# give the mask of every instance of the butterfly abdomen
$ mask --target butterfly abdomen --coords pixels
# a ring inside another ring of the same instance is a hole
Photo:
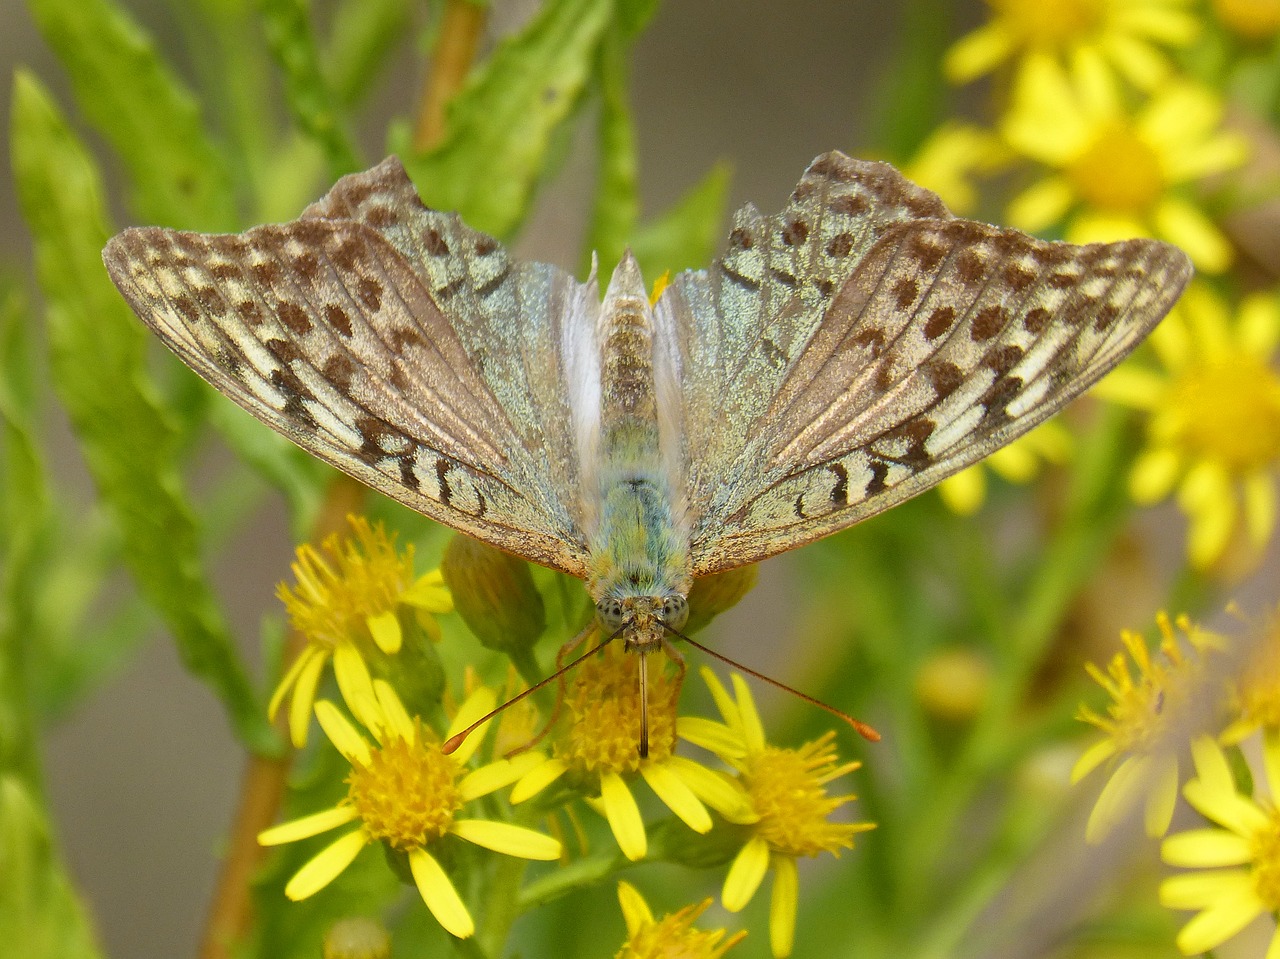
[[[594,472],[597,481],[598,523],[590,542],[589,588],[594,598],[686,594],[690,584],[688,538],[679,531],[673,506],[672,480],[662,457],[654,366],[654,318],[637,263],[628,252],[613,275],[601,309],[597,336],[601,351],[599,444]]]

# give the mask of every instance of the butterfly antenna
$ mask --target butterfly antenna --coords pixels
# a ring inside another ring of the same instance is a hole
[[[780,681],[744,665],[692,639],[664,623],[663,625],[670,633],[711,657],[720,661],[732,668],[793,695],[810,704],[815,706],[840,719],[850,726],[861,736],[871,742],[878,742],[882,736],[871,726],[830,705],[800,691]]]
[[[450,754],[457,750],[471,733],[503,711],[553,682],[601,649],[618,636],[622,630],[620,629],[609,636],[542,680],[491,710],[478,720],[445,741],[441,748],[443,753]],[[595,628],[593,623],[587,630]]]
[[[641,723],[639,747],[639,755],[641,759],[646,759],[649,754],[649,735],[647,713],[647,654],[643,651],[639,651],[639,691],[641,715]]]

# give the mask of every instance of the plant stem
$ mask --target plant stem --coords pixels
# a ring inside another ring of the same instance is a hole
[[[287,736],[287,711],[282,711],[276,724],[284,747],[274,755],[251,755],[242,783],[236,811],[229,834],[226,854],[215,887],[198,951],[199,959],[231,959],[252,924],[251,882],[265,852],[256,839],[258,834],[274,822],[282,802],[293,755]],[[338,475],[331,481],[314,525],[311,540],[321,542],[331,534],[346,529],[348,513],[360,511],[366,488],[343,475]],[[306,637],[290,628],[286,641],[286,660],[290,661],[306,647]]]
[[[432,62],[421,94],[413,142],[415,150],[425,152],[440,144],[446,132],[445,115],[446,106],[461,87],[474,60],[485,22],[486,8],[469,0],[447,0],[444,10]]]

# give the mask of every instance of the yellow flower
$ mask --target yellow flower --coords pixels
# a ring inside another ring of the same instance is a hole
[[[359,823],[304,865],[285,886],[285,894],[293,901],[310,897],[336,878],[365,846],[378,842],[406,857],[412,877],[427,907],[447,931],[461,939],[473,935],[475,923],[430,846],[449,834],[491,850],[528,859],[555,860],[562,847],[555,839],[517,825],[458,816],[467,804],[514,782],[527,768],[527,762],[502,760],[469,771],[465,766],[481,742],[487,725],[471,735],[453,754],[442,753],[439,739],[416,718],[411,718],[391,687],[380,679],[372,681],[370,698],[359,697],[349,706],[375,739],[371,745],[331,702],[322,700],[314,705],[318,721],[333,744],[351,764],[347,795],[333,808],[265,830],[257,837],[264,846],[302,840],[351,823]],[[460,731],[494,707],[494,692],[482,688],[471,695],[454,717],[446,738]]]
[[[397,608],[401,604],[417,608],[421,626],[434,638],[439,639],[439,628],[431,615],[452,611],[452,601],[438,569],[415,579],[412,544],[397,554],[393,536],[389,537],[380,523],[373,527],[364,517],[348,516],[354,535],[342,542],[336,534],[322,544],[327,558],[307,543],[298,547],[292,568],[297,585],[292,589],[282,582],[276,592],[286,608],[291,625],[307,638],[307,646],[289,667],[271,697],[268,714],[273,718],[292,690],[289,714],[290,739],[297,748],[305,747],[312,706],[324,666],[332,657],[336,678],[346,700],[354,689],[368,689],[369,679],[364,657],[375,648],[390,656],[399,651],[403,637]]]
[[[977,210],[978,195],[972,179],[976,175],[991,172],[999,167],[1008,151],[993,133],[970,124],[951,121],[942,125],[920,146],[912,160],[903,166],[902,171],[908,179],[938,194],[950,210],[959,215],[970,216]]]
[[[1201,870],[1172,877],[1161,883],[1160,900],[1165,908],[1198,911],[1177,936],[1177,946],[1186,956],[1206,953],[1236,935],[1260,916],[1280,911],[1280,813],[1273,799],[1261,800],[1239,793],[1224,751],[1208,737],[1200,737],[1192,745],[1197,777],[1185,786],[1184,797],[1198,811],[1222,828],[1197,829],[1172,835],[1162,845],[1162,858],[1171,865]],[[1264,764],[1272,798],[1280,794],[1280,739],[1271,734],[1264,739]],[[1280,959],[1280,934],[1273,935],[1265,959]]]
[[[563,703],[569,717],[565,728],[556,731],[551,756],[533,753],[539,762],[512,789],[511,803],[524,802],[566,775],[570,784],[595,796],[623,853],[634,862],[647,854],[647,838],[640,811],[626,780],[638,774],[666,806],[694,831],[706,834],[713,826],[706,804],[731,820],[747,814],[745,796],[723,777],[690,759],[675,755],[679,683],[662,668],[648,670],[648,714],[649,756],[642,758],[638,749],[642,727],[636,654],[626,652],[621,643],[613,642],[578,668]],[[655,657],[665,666],[666,657]]]
[[[1131,116],[1118,96],[1103,83],[1072,85],[1053,69],[1027,69],[1015,92],[1013,105],[1002,126],[1007,142],[1018,152],[1045,165],[1053,172],[1013,199],[1008,211],[1009,220],[1024,229],[1038,232],[1066,220],[1065,239],[1080,243],[1152,236],[1182,247],[1201,270],[1220,273],[1231,261],[1231,244],[1206,215],[1178,191],[1211,175],[1239,166],[1248,156],[1245,139],[1219,129],[1224,109],[1219,95],[1185,81],[1171,82],[1156,92]]]
[[[1220,738],[1226,745],[1238,744],[1256,731],[1263,730],[1270,734],[1280,734],[1280,607],[1274,608],[1263,624],[1242,674],[1233,684],[1232,707],[1235,718],[1223,732]]]
[[[988,468],[1007,481],[1021,484],[1030,482],[1037,476],[1043,463],[1062,464],[1069,459],[1072,447],[1072,435],[1061,422],[1055,419],[1047,422],[976,463],[942,481],[937,489],[944,502],[952,511],[960,515],[971,515],[977,511],[985,500],[987,485],[986,472]]]
[[[1186,0],[987,0],[992,12],[991,20],[956,43],[945,56],[944,69],[949,80],[965,84],[1007,62],[1016,61],[1019,71],[1040,58],[1079,73],[1102,70],[1117,74],[1144,89],[1152,89],[1169,71],[1169,63],[1162,47],[1189,45],[1199,32],[1199,25]]]
[[[1117,652],[1105,672],[1088,662],[1085,670],[1112,697],[1105,716],[1082,704],[1076,717],[1097,727],[1106,735],[1082,754],[1072,771],[1072,783],[1078,782],[1101,764],[1124,756],[1115,766],[1095,805],[1086,828],[1086,840],[1093,844],[1101,841],[1113,825],[1125,816],[1143,793],[1146,797],[1145,823],[1148,834],[1154,837],[1166,833],[1175,809],[1179,781],[1178,742],[1171,740],[1191,695],[1199,689],[1204,654],[1222,648],[1223,638],[1195,626],[1183,615],[1175,622],[1190,650],[1185,651],[1166,613],[1159,613],[1156,621],[1161,634],[1158,657],[1152,655],[1141,635],[1124,629],[1120,637],[1130,657]]]
[[[726,937],[726,930],[703,931],[693,928],[693,923],[711,904],[711,899],[684,908],[656,920],[647,904],[635,887],[626,882],[620,882],[618,892],[620,903],[628,933],[628,940],[616,955],[616,959],[718,959],[747,935],[744,930]]]
[[[1275,37],[1280,31],[1280,0],[1213,0],[1212,7],[1219,20],[1225,25],[1247,40],[1262,41]]]
[[[860,767],[860,762],[838,764],[831,731],[796,750],[768,745],[751,693],[740,676],[732,674],[736,701],[708,668],[701,671],[724,722],[682,716],[679,723],[680,737],[715,753],[736,770],[749,798],[756,821],[747,827],[748,839],[732,863],[722,891],[722,904],[733,913],[747,906],[770,869],[774,872],[771,902],[770,935],[772,954],[780,959],[792,953],[798,899],[798,873],[796,861],[800,856],[814,857],[824,852],[837,856],[842,848],[852,848],[854,835],[875,828],[873,823],[833,823],[827,817],[857,797],[827,795],[826,784]]]
[[[1166,371],[1162,374],[1129,363],[1103,381],[1097,395],[1149,412],[1146,445],[1130,476],[1131,493],[1140,504],[1161,501],[1177,488],[1178,503],[1190,520],[1188,551],[1192,565],[1204,569],[1222,557],[1241,524],[1254,551],[1260,553],[1274,530],[1276,511],[1275,473],[1280,465],[1280,377],[1272,365],[1280,335],[1280,305],[1272,295],[1247,296],[1233,317],[1231,308],[1205,285],[1192,285],[1179,305],[1149,339]]]

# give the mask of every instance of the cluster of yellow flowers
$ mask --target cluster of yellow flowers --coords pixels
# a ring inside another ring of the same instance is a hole
[[[1163,840],[1161,853],[1165,863],[1188,870],[1163,881],[1159,901],[1168,908],[1198,913],[1182,928],[1176,943],[1186,956],[1205,953],[1237,935],[1260,916],[1280,912],[1280,813],[1275,800],[1280,788],[1280,606],[1261,624],[1247,624],[1243,636],[1233,639],[1201,629],[1182,616],[1174,623],[1164,614],[1156,619],[1162,639],[1154,656],[1137,633],[1121,634],[1127,654],[1118,652],[1105,671],[1091,665],[1087,669],[1111,699],[1104,715],[1082,706],[1078,717],[1100,729],[1105,735],[1081,756],[1072,774],[1076,781],[1105,764],[1110,774],[1091,815],[1085,835],[1097,844],[1144,799],[1147,834],[1162,838],[1171,827],[1179,794],[1207,821],[1206,826],[1177,833]],[[1262,777],[1236,775],[1250,766],[1253,757],[1266,772]],[[1279,932],[1273,936],[1267,959],[1280,956]],[[1196,776],[1185,782],[1182,771],[1189,753]],[[1265,780],[1267,789],[1256,788],[1254,778]]]
[[[307,545],[298,548],[294,586],[279,588],[293,626],[308,644],[286,673],[271,703],[274,711],[291,691],[291,739],[301,747],[311,713],[350,768],[346,793],[335,806],[265,830],[258,838],[264,846],[302,841],[345,826],[345,831],[298,870],[284,889],[291,899],[305,899],[329,885],[368,845],[380,845],[411,881],[440,925],[459,939],[474,935],[477,926],[451,874],[450,837],[523,860],[572,861],[557,818],[583,804],[603,815],[626,863],[646,860],[650,842],[634,788],[642,782],[687,829],[689,841],[706,836],[704,861],[730,863],[720,900],[733,913],[747,906],[769,872],[773,874],[769,937],[774,957],[790,955],[798,901],[797,859],[852,848],[854,836],[872,824],[830,821],[855,796],[828,794],[828,784],[859,767],[838,761],[831,733],[795,749],[769,745],[750,693],[740,676],[732,675],[732,695],[710,670],[701,671],[720,719],[677,715],[683,668],[666,660],[648,672],[647,713],[640,702],[635,657],[612,642],[571,672],[544,733],[524,703],[481,725],[450,752],[451,739],[488,715],[498,699],[494,690],[469,680],[463,703],[450,711],[447,700],[408,707],[395,688],[397,654],[409,625],[432,637],[440,633],[431,616],[453,608],[440,571],[414,577],[412,550],[397,552],[393,538],[363,519],[352,518],[354,537],[325,544],[327,559]],[[692,923],[708,904],[687,907],[657,922],[634,887],[623,882],[619,892],[629,937],[619,955],[642,957],[677,955],[716,959],[746,934],[694,930]],[[316,698],[325,663],[332,659],[340,702]],[[680,740],[702,750],[701,761],[676,751]],[[438,709],[452,714],[442,733],[431,720]],[[642,724],[648,728],[648,754],[638,753]],[[529,825],[533,819],[549,822],[555,837]],[[488,726],[497,725],[496,745],[485,746]]]
[[[1166,240],[1186,250],[1201,277],[1152,338],[1152,349],[1139,353],[1100,385],[1094,395],[1143,412],[1147,442],[1129,477],[1132,497],[1143,505],[1173,497],[1189,520],[1188,557],[1195,569],[1240,569],[1257,559],[1276,527],[1276,470],[1280,463],[1280,378],[1273,367],[1280,334],[1280,310],[1274,290],[1248,291],[1243,278],[1232,271],[1236,251],[1220,224],[1228,196],[1240,197],[1248,186],[1240,174],[1250,155],[1249,140],[1227,118],[1224,91],[1233,84],[1228,56],[1211,56],[1207,50],[1248,50],[1280,35],[1280,5],[1271,0],[1215,2],[1211,15],[1186,0],[989,0],[989,21],[953,45],[944,62],[947,78],[960,85],[990,74],[998,113],[989,127],[948,121],[930,137],[907,168],[908,175],[937,191],[958,213],[985,213],[978,179],[1004,191],[1006,204],[986,215],[1027,230],[1082,243],[1145,236]],[[1008,480],[1029,480],[1040,461],[1061,462],[1071,451],[1070,437],[1058,426],[1031,433],[989,464]],[[975,466],[944,484],[942,494],[952,508],[969,513],[982,501],[983,469]]]

